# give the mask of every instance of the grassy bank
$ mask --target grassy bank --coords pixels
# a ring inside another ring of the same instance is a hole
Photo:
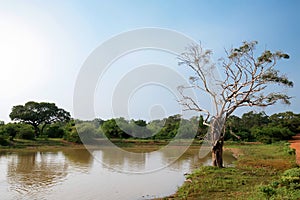
[[[65,141],[65,140],[58,138],[50,138],[48,139],[40,139],[32,140],[16,139],[12,141],[9,142],[11,143],[7,146],[0,146],[0,151],[20,150],[26,149],[27,150],[37,150],[35,149],[44,150],[48,150],[60,148],[84,148],[84,146],[82,145],[77,144]]]
[[[293,153],[286,144],[282,143],[269,145],[257,144],[233,145],[226,146],[229,150],[234,150],[234,154],[239,155],[234,167],[220,169],[212,167],[202,167],[196,170],[191,174],[186,176],[186,181],[182,187],[180,187],[175,195],[162,199],[251,199],[255,200],[266,199],[296,199],[300,198],[300,190],[290,190],[289,186],[285,186],[282,182],[282,177],[285,170],[296,167],[295,161],[295,157]]]
[[[64,148],[80,148],[80,147],[84,148],[84,145],[66,141],[60,138],[48,138],[46,139],[42,138],[38,138],[34,140],[14,139],[13,141],[9,141],[9,144],[6,146],[0,146],[0,150],[23,149],[43,149]],[[125,147],[141,147],[145,146],[149,147],[150,146],[158,149],[163,146],[169,144],[170,140],[153,140],[149,139],[145,140],[141,139],[111,139],[111,142],[118,146],[122,148]],[[193,141],[187,140],[182,139],[180,140],[173,141],[172,145],[185,146],[199,146],[202,142],[198,140]],[[106,144],[104,139],[98,139],[91,145],[102,146]]]
[[[165,146],[169,144],[171,140],[155,139],[156,140],[152,139],[111,139],[111,142],[120,147],[126,147],[145,146],[143,145],[148,146],[150,145],[155,146]],[[198,146],[203,143],[202,142],[201,140],[193,140],[193,141],[185,139],[180,139],[176,140],[172,140],[172,145],[177,146]]]

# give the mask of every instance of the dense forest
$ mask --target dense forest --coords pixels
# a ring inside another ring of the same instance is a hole
[[[15,106],[10,116],[13,122],[5,124],[2,120],[0,123],[0,145],[4,146],[9,145],[16,139],[21,139],[34,140],[38,138],[44,139],[51,138],[61,138],[67,141],[77,143],[81,143],[81,139],[87,141],[95,139],[100,139],[106,137],[110,139],[133,139],[156,140],[170,140],[174,138],[183,139],[192,138],[203,139],[209,128],[203,124],[203,117],[193,117],[189,119],[185,119],[178,115],[174,115],[164,119],[159,119],[148,122],[140,119],[139,120],[120,118],[104,120],[100,119],[96,119],[89,121],[85,121],[70,118],[69,113],[56,107],[55,104],[45,103],[28,102],[25,106]],[[226,136],[225,140],[271,143],[276,141],[289,139],[297,133],[300,133],[300,115],[289,111],[287,112],[274,114],[270,116],[263,112],[254,112],[252,111],[244,114],[240,117],[233,115],[229,117],[226,123]],[[35,121],[39,119],[38,123]]]

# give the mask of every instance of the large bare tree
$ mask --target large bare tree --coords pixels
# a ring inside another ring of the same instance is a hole
[[[179,86],[178,89],[183,98],[178,102],[184,106],[184,110],[192,110],[202,113],[205,117],[204,123],[210,127],[210,131],[207,138],[211,147],[212,152],[213,166],[223,167],[223,149],[226,119],[238,108],[243,107],[255,106],[260,107],[266,107],[274,104],[279,101],[285,104],[290,104],[290,97],[285,94],[284,90],[279,90],[279,86],[293,87],[293,83],[284,75],[274,68],[278,65],[278,60],[283,59],[288,59],[289,55],[280,51],[272,52],[268,50],[263,51],[261,54],[257,55],[256,49],[257,41],[252,42],[244,42],[239,48],[233,48],[229,50],[225,50],[226,57],[219,60],[218,65],[211,61],[212,51],[203,49],[201,45],[195,44],[188,47],[186,52],[182,53],[179,58],[179,64],[189,67],[194,73],[194,76],[190,77],[191,86]],[[208,109],[207,105],[201,105],[198,101],[187,94],[188,89],[192,89],[209,96],[212,101],[213,109]]]

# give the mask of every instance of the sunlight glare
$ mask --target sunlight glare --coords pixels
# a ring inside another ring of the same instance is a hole
[[[42,72],[45,53],[44,47],[42,39],[34,28],[29,26],[25,21],[17,20],[9,18],[5,18],[1,17],[0,22],[0,70],[0,92],[8,96],[13,96],[20,92],[24,92],[33,86],[38,84],[39,79],[42,79]]]

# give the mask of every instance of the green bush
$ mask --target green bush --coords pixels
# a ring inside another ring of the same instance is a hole
[[[65,128],[65,133],[63,137],[66,140],[70,142],[78,143],[80,144],[82,143],[81,139],[78,134],[77,130],[75,126],[75,123],[71,122],[72,123],[68,123]]]
[[[25,124],[19,124],[18,132],[16,136],[17,138],[22,139],[32,140],[35,139],[35,133],[32,127],[32,126]]]
[[[51,125],[48,127],[46,129],[44,133],[44,134],[48,136],[48,138],[63,138],[64,134],[65,134],[64,129],[60,126],[56,124],[52,124],[54,125]]]
[[[76,127],[78,134],[79,135],[82,142],[87,143],[92,143],[94,140],[97,134],[97,130],[94,124],[86,122],[84,123],[80,123],[76,125]]]
[[[5,137],[6,136],[0,135],[0,146],[8,146],[9,144],[9,143]]]
[[[1,126],[0,133],[0,135],[2,135],[10,140],[13,140],[15,137],[21,139],[29,139],[31,140],[35,138],[35,134],[33,129],[32,126],[28,125],[29,124],[15,123],[8,123],[8,124]]]
[[[290,147],[290,143],[289,142],[285,142],[284,145],[283,150],[289,154],[290,155],[295,155],[296,154],[296,150]]]
[[[0,134],[4,136],[5,136],[11,140],[13,140],[16,136],[19,131],[19,126],[21,125],[13,123],[9,123],[5,125],[2,125],[1,127]]]
[[[75,123],[69,124],[66,126],[64,134],[64,139],[71,142],[78,143],[83,143],[81,142],[88,143],[93,143],[96,137],[97,138],[103,137],[102,132],[101,132],[95,128],[97,127],[92,123],[88,122],[77,122],[75,127]]]
[[[284,185],[288,187],[292,185],[295,186],[294,184],[298,184],[299,187],[300,185],[299,186],[300,182],[300,168],[291,168],[293,169],[289,169],[284,172],[281,178],[281,182],[283,186]]]
[[[266,186],[261,186],[260,188],[261,192],[263,192],[266,197],[269,198],[275,194],[276,194],[276,188],[275,190],[272,186],[268,185]]]
[[[268,185],[260,187],[260,191],[268,198],[266,199],[295,199],[295,200],[300,198],[300,168],[292,168],[285,171],[280,178],[279,181],[275,181]]]

